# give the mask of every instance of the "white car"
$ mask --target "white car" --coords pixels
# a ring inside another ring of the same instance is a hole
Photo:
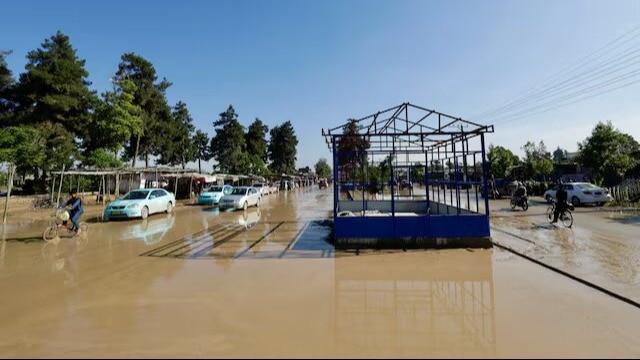
[[[270,189],[268,185],[269,184],[263,183],[256,183],[251,186],[259,190],[262,196],[269,195],[270,193]]]
[[[224,196],[220,199],[219,206],[221,208],[229,208],[242,209],[246,210],[250,206],[259,206],[261,199],[261,195],[259,190],[253,187],[235,187],[230,194]]]
[[[614,200],[607,190],[596,186],[590,183],[577,182],[575,183],[570,183],[564,184],[567,195],[567,200],[575,206],[578,206],[582,204],[594,204],[601,206],[607,202]],[[544,197],[547,202],[551,202],[555,199],[556,193],[558,187],[556,186],[553,188],[548,190],[544,193]]]

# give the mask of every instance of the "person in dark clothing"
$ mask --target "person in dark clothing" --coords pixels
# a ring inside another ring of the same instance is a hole
[[[556,202],[554,214],[554,218],[552,222],[553,223],[557,223],[559,215],[565,211],[567,207],[566,205],[567,203],[567,198],[568,196],[563,184],[561,182],[561,185],[560,183],[556,192]]]
[[[70,218],[73,225],[70,230],[79,233],[80,231],[79,224],[78,222],[80,218],[84,211],[81,200],[77,196],[77,191],[72,191],[70,194],[71,198],[67,202],[60,206],[60,208],[70,207]],[[67,221],[62,222],[66,227]]]

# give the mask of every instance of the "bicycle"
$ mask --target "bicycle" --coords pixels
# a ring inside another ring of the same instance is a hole
[[[571,228],[573,224],[573,220],[572,211],[574,208],[572,204],[567,204],[565,210],[559,215],[559,219],[563,224],[566,228]],[[555,202],[547,208],[547,216],[550,223],[553,222],[556,207],[556,203]]]
[[[59,238],[59,229],[62,227],[66,228],[68,232],[72,232],[69,226],[64,225],[63,222],[69,220],[70,216],[69,212],[65,209],[58,209],[55,214],[49,226],[44,230],[43,235],[43,239],[47,242],[51,242]],[[80,232],[85,234],[88,230],[88,225],[84,222],[80,222],[79,225]],[[73,236],[77,236],[77,233]]]

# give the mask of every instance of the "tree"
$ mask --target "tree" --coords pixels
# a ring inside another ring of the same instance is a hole
[[[4,125],[5,121],[4,116],[7,115],[13,106],[12,100],[13,97],[12,92],[15,81],[6,61],[6,56],[12,53],[9,51],[0,51],[0,125]]]
[[[290,121],[287,121],[279,126],[274,127],[270,132],[270,141],[268,147],[268,155],[271,162],[269,166],[270,170],[278,174],[290,174],[295,172],[295,162],[297,159],[297,148],[298,140],[292,125]]]
[[[266,136],[269,130],[267,125],[263,124],[259,118],[256,119],[249,127],[245,136],[246,146],[250,164],[250,172],[259,175],[265,175],[267,170],[266,166],[266,162],[268,158],[268,154],[267,150],[268,146]]]
[[[547,151],[546,146],[543,141],[540,141],[538,145],[530,141],[529,141],[524,145],[520,148],[525,152],[525,163],[530,163],[537,160],[544,158],[551,159],[551,154]]]
[[[640,145],[632,136],[615,129],[609,120],[605,123],[599,122],[595,127],[589,137],[582,142],[578,144],[579,150],[579,154],[576,160],[581,165],[587,167],[592,168],[596,182],[601,183],[605,182],[606,185],[613,185],[622,179],[626,171],[636,166],[640,162],[632,155],[640,150]]]
[[[39,130],[31,126],[14,126],[0,129],[0,163],[10,163],[15,165],[18,174],[22,174],[33,173],[35,169],[42,166],[45,160],[45,149],[46,139]]]
[[[192,123],[192,119],[185,103],[180,101],[175,105],[171,114],[171,122],[164,131],[162,141],[159,145],[159,152],[160,158],[158,162],[161,164],[169,164],[173,166],[180,164],[184,170],[187,162],[195,161],[197,157],[197,151],[192,140],[192,135],[195,128]]]
[[[361,153],[370,147],[370,143],[364,136],[358,135],[359,131],[357,121],[353,119],[349,119],[348,122],[343,131],[344,136],[339,138],[337,146],[338,156],[338,163],[341,168],[346,167],[345,171],[349,171],[355,168],[359,168],[362,161],[366,161]]]
[[[553,153],[553,162],[558,163],[560,163],[566,160],[568,154],[566,150],[562,149],[558,146],[558,147]]]
[[[207,134],[200,130],[197,130],[193,138],[193,144],[196,150],[197,156],[199,173],[202,173],[201,165],[201,161],[207,161],[211,159],[210,149],[209,144],[210,140]]]
[[[89,152],[85,158],[82,164],[89,166],[101,169],[110,168],[119,168],[123,166],[123,164],[118,158],[118,157],[108,150],[103,148],[99,148]]]
[[[419,162],[416,162],[411,168],[411,181],[413,182],[417,182],[421,184],[425,182],[425,176],[424,172],[425,166]]]
[[[39,49],[29,52],[27,56],[26,72],[21,74],[19,80],[16,91],[16,95],[18,106],[16,119],[22,124],[27,124],[37,127],[46,138],[45,160],[43,164],[43,175],[51,168],[59,168],[64,164],[68,165],[72,164],[76,148],[75,140],[85,138],[91,118],[91,111],[96,97],[94,92],[89,89],[88,73],[84,67],[85,61],[78,58],[67,36],[58,31],[54,36],[44,41]]]
[[[141,113],[141,108],[133,103],[136,90],[135,84],[131,80],[123,79],[115,82],[114,90],[103,94],[103,101],[98,102],[95,113],[95,121],[89,132],[88,140],[85,147],[88,154],[97,149],[106,149],[112,151],[116,158],[120,151],[131,138],[142,134],[143,128]]]
[[[211,153],[213,157],[218,163],[218,168],[221,172],[228,173],[242,174],[248,172],[250,167],[248,154],[246,152],[246,145],[244,127],[238,122],[238,115],[231,104],[225,112],[219,114],[219,119],[213,123],[216,132],[215,136],[211,139]]]
[[[163,138],[164,132],[172,122],[171,109],[166,99],[166,91],[172,84],[165,79],[158,82],[155,68],[152,63],[141,56],[134,53],[126,53],[122,55],[115,78],[115,82],[127,79],[132,81],[136,87],[133,104],[141,108],[142,132],[132,135],[125,148],[125,157],[132,160],[132,167],[135,167],[135,163],[138,158],[145,160],[145,166],[149,167],[149,155],[158,155]]]
[[[487,156],[487,160],[489,164],[489,170],[491,174],[497,178],[501,178],[505,177],[510,174],[511,169],[516,163],[517,156],[515,155],[509,150],[503,147],[499,146],[490,145]]]
[[[326,159],[321,157],[315,165],[315,171],[318,177],[325,178],[330,177],[331,173],[331,168],[328,164]]]
[[[533,168],[534,172],[543,176],[545,181],[550,174],[552,174],[554,169],[553,164],[550,160],[546,158],[542,158],[542,159],[534,161],[533,164]]]

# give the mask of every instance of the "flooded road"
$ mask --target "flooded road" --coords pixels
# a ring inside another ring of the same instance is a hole
[[[330,229],[321,221],[331,216],[332,190],[302,189],[267,197],[260,209],[252,208],[244,212],[220,212],[213,208],[183,207],[171,215],[155,215],[144,221],[92,223],[86,239],[77,242],[65,235],[55,244],[45,244],[38,239],[45,225],[9,228],[0,249],[0,357],[305,357],[640,357],[640,310],[501,250],[454,250],[337,252],[323,240]],[[492,220],[498,226],[517,228],[529,237],[536,233],[525,228],[523,217],[510,216]],[[559,259],[566,257],[561,246],[548,248]]]
[[[593,207],[577,208],[573,214],[574,224],[571,228],[549,224],[546,215],[547,204],[532,202],[528,211],[511,211],[507,200],[491,201],[492,213],[492,236],[493,240],[525,254],[636,301],[640,303],[640,214],[636,212],[615,212]]]

